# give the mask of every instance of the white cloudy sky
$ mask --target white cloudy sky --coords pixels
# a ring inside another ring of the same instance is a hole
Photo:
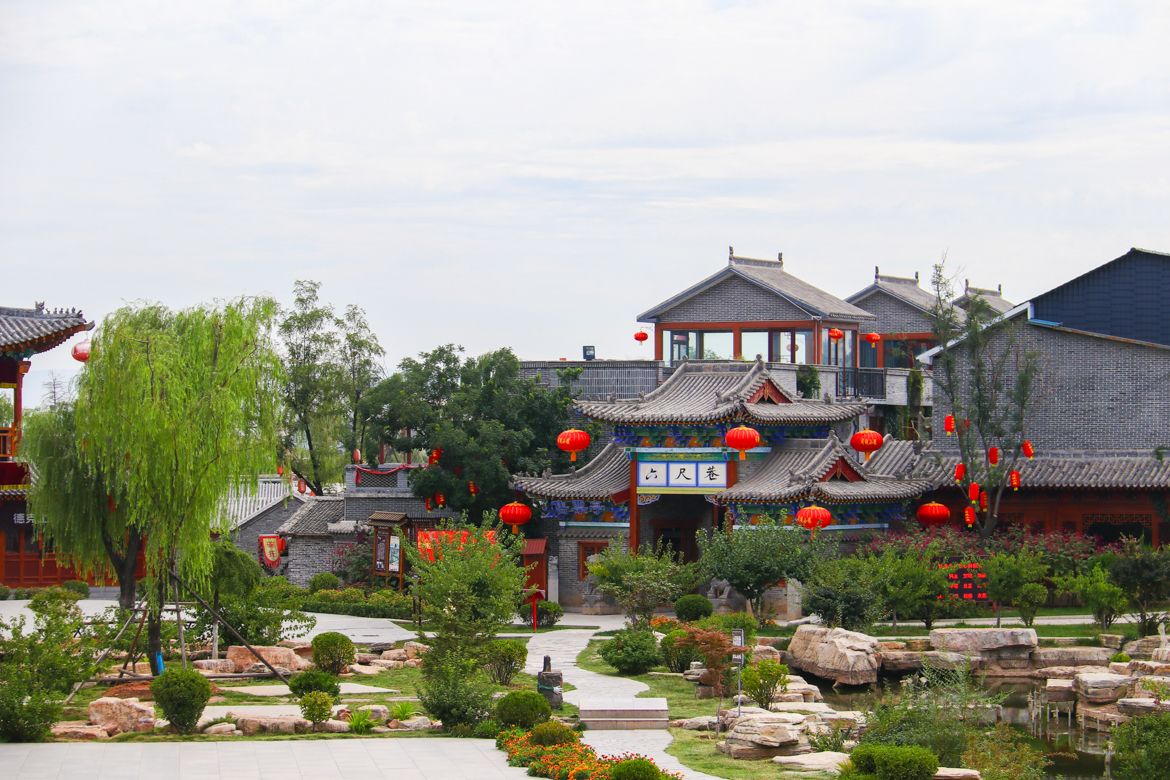
[[[749,257],[784,253],[788,270],[843,297],[867,284],[873,272],[925,275],[943,252],[981,287],[1002,283],[1007,297],[1018,302],[1135,247],[1170,250],[1170,7],[1163,3],[1059,2],[585,2],[171,2],[3,0],[0,4],[0,257],[4,305],[76,306],[97,318],[129,299],[153,299],[177,307],[218,297],[267,292],[287,302],[294,279],[320,279],[327,300],[366,307],[393,365],[403,356],[452,340],[475,352],[510,345],[524,358],[576,357],[590,343],[602,358],[649,355],[632,341],[636,314],[725,264],[728,244]],[[71,369],[66,349],[37,358],[35,372]]]

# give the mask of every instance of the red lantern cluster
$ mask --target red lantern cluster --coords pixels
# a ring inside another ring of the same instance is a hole
[[[90,359],[91,353],[91,343],[88,341],[83,341],[74,345],[71,351],[71,354],[74,359],[85,364]]]
[[[1022,451],[1025,456],[1030,460],[1034,457],[1034,451],[1033,447],[1029,441],[1024,441],[1022,445]]]
[[[519,502],[512,502],[501,508],[499,515],[501,522],[510,525],[514,534],[518,533],[518,526],[526,523],[532,518],[532,510],[527,506]]]
[[[819,530],[824,528],[832,523],[832,517],[830,511],[824,508],[814,505],[802,508],[797,512],[796,519],[797,523],[811,532],[814,537]]]
[[[557,444],[560,449],[571,454],[571,461],[576,461],[577,457],[577,453],[583,451],[589,447],[591,443],[591,438],[587,432],[576,429],[570,429],[559,434],[557,438]]]
[[[435,497],[435,501],[438,507],[442,508],[445,504],[445,495],[441,493],[437,493]]]
[[[871,332],[865,336],[865,340],[871,344],[875,346],[881,341],[881,336],[875,332]]]
[[[746,451],[759,446],[761,440],[759,432],[752,428],[741,425],[728,431],[724,438],[726,444],[730,447],[739,450],[739,460],[746,460]]]
[[[954,478],[956,482],[961,482],[965,474],[966,469],[965,464],[960,462],[956,465],[954,474]]]
[[[936,502],[930,502],[919,507],[917,511],[917,519],[926,526],[940,526],[946,524],[950,518],[950,513],[948,508],[943,504]]]
[[[424,502],[425,509],[428,513],[432,511],[433,507],[432,499],[426,498]]]
[[[1019,471],[1014,470],[1009,473],[1009,481],[1014,491],[1018,490],[1021,483],[1021,479]]]
[[[998,447],[993,446],[989,448],[988,455],[988,460],[990,464],[994,466],[998,464],[1000,455]]]
[[[946,415],[944,419],[944,430],[948,436],[954,433],[955,427],[955,421],[953,415]]]
[[[429,456],[428,465],[432,465],[438,462],[442,455],[442,451],[441,448],[437,448],[432,450]]]
[[[646,342],[650,336],[644,331],[637,331],[634,336],[635,340],[640,344]]]
[[[850,443],[851,447],[859,452],[864,453],[865,460],[868,461],[872,453],[880,449],[883,445],[884,441],[882,436],[878,433],[870,429],[864,429],[854,434],[851,438]]]

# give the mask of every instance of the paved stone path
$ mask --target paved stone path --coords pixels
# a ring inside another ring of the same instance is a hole
[[[384,738],[307,741],[252,741],[197,743],[127,744],[93,743],[0,744],[0,776],[7,780],[277,780],[517,780],[527,777],[526,769],[507,767],[505,755],[496,749],[492,740]]]
[[[276,697],[292,695],[288,685],[260,685],[237,687],[221,687],[221,690],[261,697]],[[398,692],[388,688],[347,682],[340,682],[339,686],[341,694],[352,695],[367,693],[383,693]]]
[[[561,630],[533,636],[528,642],[528,653],[525,671],[534,675],[542,670],[544,655],[550,656],[553,670],[562,670],[564,682],[573,685],[577,690],[565,692],[564,699],[571,704],[577,705],[583,692],[588,697],[633,698],[650,688],[643,683],[625,678],[603,675],[576,667],[576,657],[585,649],[595,630]]]

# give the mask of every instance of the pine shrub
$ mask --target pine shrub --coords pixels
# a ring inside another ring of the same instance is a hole
[[[651,761],[643,758],[632,758],[613,765],[610,774],[611,780],[660,780],[662,773]]]
[[[354,662],[355,656],[355,649],[351,640],[344,635],[336,632],[327,632],[314,637],[311,642],[313,650],[313,662],[318,668],[335,676],[341,674],[343,669]]]
[[[713,604],[705,597],[698,594],[690,594],[682,597],[674,603],[674,611],[677,618],[683,622],[694,622],[713,615]]]
[[[166,670],[151,683],[150,689],[155,702],[161,711],[163,716],[178,733],[187,734],[194,732],[211,693],[211,685],[207,678],[195,670],[178,667],[173,667]]]
[[[580,742],[580,734],[570,727],[556,720],[551,720],[535,725],[529,734],[529,743],[547,747],[556,745]]]
[[[496,705],[496,718],[502,726],[529,729],[548,720],[551,715],[551,708],[547,700],[541,694],[531,691],[518,691],[509,693],[500,699]]]

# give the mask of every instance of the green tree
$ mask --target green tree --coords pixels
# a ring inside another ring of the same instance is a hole
[[[208,588],[213,608],[216,613],[220,613],[220,595],[241,596],[250,595],[260,584],[262,577],[260,565],[252,556],[240,550],[231,542],[225,539],[214,541],[212,552],[212,565]],[[211,624],[211,650],[213,659],[219,659],[220,622],[210,615]]]
[[[984,587],[988,598],[996,604],[996,627],[1001,626],[1002,608],[1005,603],[1011,603],[1020,597],[1026,585],[1038,583],[1045,577],[1048,567],[1040,556],[1021,551],[1017,554],[999,553],[982,558],[979,562],[984,577]]]
[[[579,392],[571,388],[581,369],[558,371],[558,386],[546,387],[538,378],[522,379],[519,360],[509,349],[499,349],[476,358],[462,359],[462,348],[449,344],[400,362],[399,371],[374,388],[364,402],[369,426],[367,449],[372,452],[385,443],[400,452],[441,450],[441,457],[425,469],[414,470],[410,476],[413,492],[420,497],[444,496],[448,509],[468,512],[470,517],[477,520],[484,512],[512,501],[514,492],[509,485],[513,473],[566,469],[570,458],[555,447],[556,436],[565,429],[572,402]],[[578,465],[588,459],[579,455]]]
[[[1111,581],[1107,570],[1104,566],[1098,565],[1087,573],[1056,578],[1056,586],[1059,591],[1075,593],[1090,611],[1097,625],[1103,630],[1108,630],[1116,619],[1124,610],[1128,603],[1126,592]]]
[[[1156,550],[1131,537],[1124,537],[1120,553],[1114,557],[1109,566],[1109,578],[1124,591],[1132,607],[1139,615],[1138,630],[1141,637],[1156,633],[1159,625],[1167,623],[1167,613],[1158,611],[1157,605],[1170,597],[1170,548],[1162,547]]]
[[[133,522],[122,492],[106,481],[98,470],[84,460],[82,441],[77,435],[76,403],[61,395],[58,401],[44,409],[30,409],[23,419],[24,434],[21,451],[38,476],[31,486],[28,503],[40,530],[53,542],[58,562],[71,566],[83,577],[114,575],[119,583],[119,605],[126,610],[135,604],[137,559],[143,540],[141,529]]]
[[[899,553],[888,546],[880,556],[870,555],[868,561],[874,573],[874,584],[892,619],[893,631],[897,631],[899,617],[924,616],[928,621],[933,622],[933,612],[940,597],[945,598],[949,593],[948,571],[938,565],[939,554],[936,546],[929,546],[923,550],[911,548]]]
[[[696,538],[700,553],[702,574],[728,581],[751,605],[754,614],[761,622],[764,617],[764,593],[786,579],[804,580],[820,560],[826,557],[835,543],[827,533],[810,540],[809,535],[792,526],[781,525],[771,517],[754,526],[741,527],[730,533],[698,533]]]
[[[618,536],[587,568],[596,581],[598,590],[614,599],[629,619],[633,628],[649,629],[651,619],[657,606],[664,603],[672,603],[680,596],[694,588],[698,577],[697,564],[682,562],[681,555],[659,542],[652,547],[644,542],[635,555],[627,548],[624,538]]]
[[[858,558],[834,558],[822,562],[813,572],[805,583],[802,595],[802,604],[805,611],[819,616],[823,624],[852,631],[863,630],[878,620],[884,610],[879,587],[879,573],[865,560]]]
[[[424,553],[417,545],[404,545],[404,550],[410,565],[413,579],[412,592],[421,602],[424,620],[435,634],[431,639],[420,633],[420,640],[429,644],[437,657],[478,658],[482,648],[493,640],[500,630],[511,624],[518,603],[524,595],[526,577],[520,554],[522,540],[489,517],[489,522],[481,527],[462,521],[443,521],[431,536]]]
[[[934,267],[932,282],[936,300],[931,312],[932,334],[941,351],[932,358],[932,378],[935,396],[935,420],[945,414],[953,414],[960,460],[966,466],[963,478],[957,485],[965,495],[973,482],[988,494],[988,509],[977,513],[975,528],[985,544],[997,526],[1001,501],[1011,471],[1017,469],[1027,435],[1028,420],[1038,398],[1040,353],[1023,349],[1019,336],[1023,326],[1003,319],[981,296],[971,294],[965,314],[953,305],[953,281],[946,275],[945,260]],[[989,453],[994,446],[1001,454],[996,464],[990,464]]]
[[[161,648],[161,607],[171,572],[180,571],[195,588],[204,585],[213,569],[211,530],[222,522],[220,500],[233,486],[256,490],[259,472],[272,470],[276,445],[277,391],[281,378],[280,364],[270,340],[277,310],[274,302],[265,298],[243,298],[209,307],[199,306],[176,312],[156,304],[134,304],[107,316],[93,338],[93,355],[78,377],[77,424],[83,463],[120,497],[127,527],[142,534],[147,573],[157,583],[148,620],[148,653],[154,673]]]
[[[381,379],[383,371],[379,360],[385,353],[376,336],[370,329],[365,312],[351,303],[346,308],[343,316],[336,319],[335,324],[340,333],[338,343],[337,357],[339,396],[342,400],[349,429],[345,439],[346,450],[361,449],[366,439],[369,425],[364,400]],[[376,464],[377,453],[371,450],[365,457],[372,464]]]

